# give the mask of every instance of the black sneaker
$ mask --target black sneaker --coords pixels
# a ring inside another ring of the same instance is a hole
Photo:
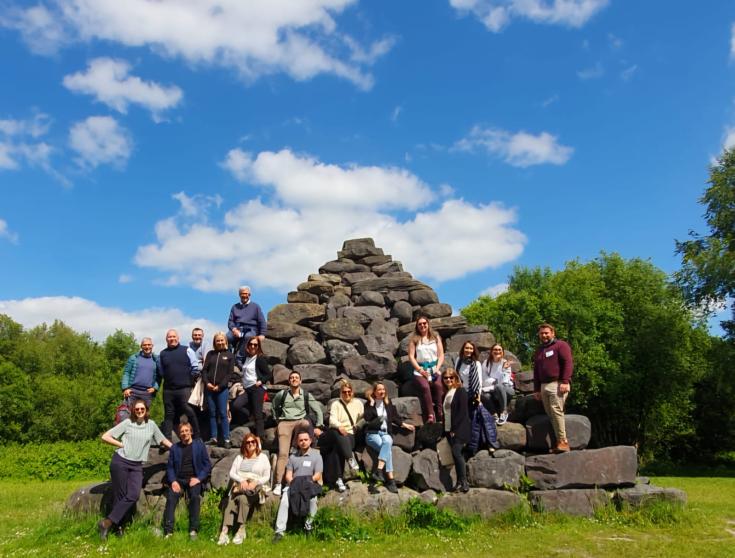
[[[383,471],[380,469],[376,469],[371,473],[370,480],[377,483],[378,482],[384,482],[384,478]]]
[[[229,450],[230,449],[232,448],[232,444],[230,440],[229,439],[224,441],[223,446],[224,448]]]
[[[388,479],[385,483],[385,488],[390,492],[396,494],[398,493],[398,489],[394,479]]]
[[[273,537],[272,542],[273,543],[279,543],[283,538],[283,534],[281,533],[276,532]]]

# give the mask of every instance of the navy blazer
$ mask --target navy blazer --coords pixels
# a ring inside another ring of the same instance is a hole
[[[207,450],[201,439],[197,438],[192,440],[192,458],[194,471],[196,476],[201,482],[205,481],[211,472],[212,466]],[[181,442],[175,444],[170,448],[170,452],[166,470],[166,475],[169,485],[178,479],[177,473],[181,470],[182,455]]]

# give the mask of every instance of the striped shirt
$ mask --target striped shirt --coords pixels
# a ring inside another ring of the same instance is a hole
[[[153,420],[149,420],[140,424],[133,422],[129,419],[126,419],[108,431],[111,436],[123,443],[123,447],[116,451],[120,456],[130,461],[143,462],[147,460],[148,454],[152,438],[160,444],[165,438],[156,424]]]

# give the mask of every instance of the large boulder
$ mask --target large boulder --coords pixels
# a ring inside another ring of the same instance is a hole
[[[424,306],[436,303],[440,303],[436,292],[429,288],[425,289],[417,289],[409,292],[409,302],[415,306]]]
[[[674,488],[663,488],[648,484],[639,484],[629,488],[618,488],[615,492],[614,498],[617,504],[622,507],[640,508],[656,502],[667,502],[682,505],[686,505],[687,501],[687,494],[682,490]]]
[[[458,333],[452,336],[447,343],[447,351],[452,352],[459,352],[462,346],[467,340],[474,344],[478,351],[488,351],[495,343],[495,338],[491,332],[481,332],[479,333]]]
[[[342,249],[338,255],[340,257],[354,259],[364,258],[369,256],[384,255],[383,250],[376,247],[373,238],[360,238],[358,239],[350,239],[344,241]]]
[[[389,255],[369,255],[371,256],[366,256],[359,259],[361,263],[366,265],[371,266],[371,268],[392,262],[392,257]]]
[[[292,291],[287,294],[287,303],[319,303],[319,296],[310,292],[302,291]]]
[[[440,492],[446,492],[451,490],[456,484],[456,473],[453,467],[442,467],[439,462],[438,456],[436,450],[424,449],[413,454],[413,458],[411,478],[412,485],[416,487],[419,491],[430,489]]]
[[[372,267],[372,271],[379,276],[385,275],[386,273],[397,272],[404,272],[404,270],[401,262],[395,261],[387,262],[382,264],[376,265]]]
[[[369,279],[357,282],[352,285],[352,293],[358,295],[366,291],[376,291],[381,292],[393,290],[406,291],[410,291],[418,289],[428,289],[427,285],[411,277],[399,276],[400,277],[393,276],[389,273],[375,279]],[[394,273],[401,273],[399,272],[391,272]]]
[[[239,453],[239,449],[232,449],[228,455],[217,462],[212,469],[210,480],[212,487],[216,489],[225,488],[229,482],[229,472],[233,462]]]
[[[308,364],[323,363],[327,360],[325,351],[321,344],[314,340],[299,340],[289,347],[287,355],[288,363],[293,366],[303,364]]]
[[[322,273],[318,274],[309,274],[307,281],[327,282],[336,286],[341,283],[341,277],[339,274],[331,273]]]
[[[481,488],[472,488],[467,494],[457,493],[448,494],[439,499],[437,508],[451,510],[461,515],[478,515],[485,519],[508,511],[520,505],[522,501],[518,494],[506,491]]]
[[[497,425],[497,440],[500,448],[516,451],[522,451],[526,446],[526,441],[527,439],[525,427],[521,424],[511,422],[507,422],[501,425]]]
[[[471,486],[475,487],[499,489],[516,489],[520,487],[520,478],[525,472],[524,468],[525,458],[521,455],[509,450],[498,450],[493,454],[483,450],[467,461],[468,479]]]
[[[376,306],[383,307],[385,303],[384,297],[381,293],[373,291],[366,291],[359,295],[355,303],[356,306]]]
[[[383,335],[364,335],[359,338],[357,342],[357,349],[359,353],[364,355],[368,353],[389,353],[394,355],[398,349],[399,344],[395,335],[381,334]]]
[[[453,335],[458,331],[466,327],[468,321],[462,316],[450,316],[450,317],[431,319],[430,322],[432,329],[440,334],[443,339],[447,339]],[[414,333],[415,329],[415,322],[411,322],[400,326],[397,333],[399,340]]]
[[[526,421],[527,446],[530,451],[545,452],[555,446],[557,441],[549,418],[546,414],[533,416]],[[565,421],[567,438],[570,445],[571,449],[583,449],[588,446],[591,436],[591,424],[588,418],[582,415],[566,414]]]
[[[276,305],[268,314],[268,322],[275,321],[280,321],[302,325],[312,321],[318,321],[324,319],[326,312],[325,306],[320,304],[300,303],[298,304],[289,303]]]
[[[274,320],[268,322],[267,329],[267,338],[281,342],[287,342],[294,337],[315,337],[315,333],[307,327],[288,322]]]
[[[336,339],[329,339],[325,344],[327,353],[331,362],[339,366],[345,358],[352,356],[358,356],[359,354],[356,348],[350,343]]]
[[[407,480],[411,471],[412,463],[412,456],[393,444],[392,449],[393,473],[395,481],[399,484],[404,484]],[[372,448],[367,446],[360,455],[360,459],[366,472],[371,472],[377,460],[377,452]]]
[[[334,318],[326,321],[321,324],[319,330],[324,340],[336,339],[348,342],[355,342],[365,331],[363,327],[359,321],[349,318]]]
[[[452,308],[450,304],[440,303],[436,302],[422,306],[419,312],[424,315],[430,319],[448,317],[452,315]],[[422,292],[420,291],[413,291],[416,292]]]
[[[386,293],[385,297],[389,306],[393,305],[399,301],[403,301],[408,302],[409,298],[409,294],[408,291],[401,291],[393,290]]]
[[[532,491],[529,495],[529,500],[534,509],[541,512],[556,512],[571,515],[591,517],[598,510],[603,508],[611,502],[606,490],[593,489],[572,489]]]
[[[352,260],[344,258],[328,262],[319,268],[319,274],[339,274],[346,273],[370,271],[370,267],[366,265],[356,263]]]
[[[342,279],[345,284],[351,286],[355,283],[366,280],[378,278],[376,274],[369,271],[363,271],[365,272],[346,273],[342,275]]]
[[[394,358],[391,354],[375,353],[370,353],[363,356],[354,356],[345,358],[342,362],[342,367],[345,373],[351,378],[372,381],[381,380],[396,373],[396,363]]]
[[[402,505],[413,498],[419,497],[419,493],[405,487],[399,488],[398,494],[393,494],[383,487],[378,488],[374,493],[369,492],[369,488],[367,484],[354,481],[346,482],[348,490],[342,493],[335,491],[330,491],[320,500],[319,507],[331,506],[352,511],[362,516],[367,515],[385,514],[394,515],[399,513]]]
[[[396,336],[397,329],[397,325],[396,321],[392,321],[380,320],[374,319],[367,328],[367,335],[390,335],[394,337]]]
[[[359,322],[362,326],[367,326],[374,320],[384,320],[389,317],[387,310],[381,306],[382,307],[372,306],[349,306],[338,309],[337,314],[337,318],[345,318],[352,319]]]
[[[66,511],[71,513],[80,515],[84,514],[99,515],[103,514],[110,509],[112,502],[112,492],[110,482],[95,482],[84,486],[73,492],[67,499],[65,506]]]
[[[634,446],[614,446],[595,450],[574,451],[558,454],[531,456],[526,458],[526,475],[533,481],[536,488],[543,490],[574,488],[581,488],[631,486],[635,484],[637,465],[637,453]]]
[[[306,384],[314,382],[327,383],[331,386],[335,381],[337,374],[336,366],[324,364],[302,364],[294,366],[293,370],[298,372],[301,374],[302,382]]]
[[[334,286],[332,283],[325,281],[308,281],[298,284],[297,291],[301,291],[315,295],[319,298],[323,296],[331,296],[334,292]]]
[[[391,309],[390,314],[391,318],[395,318],[401,325],[407,324],[411,322],[413,318],[413,309],[410,303],[406,301],[400,300],[395,303]]]

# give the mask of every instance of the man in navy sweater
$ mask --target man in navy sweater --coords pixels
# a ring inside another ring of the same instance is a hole
[[[161,432],[170,440],[174,424],[178,424],[182,414],[186,415],[193,428],[193,434],[196,439],[200,437],[198,421],[195,412],[188,403],[194,378],[199,372],[197,356],[190,348],[179,343],[179,336],[176,330],[171,329],[166,332],[167,348],[160,352],[159,358],[163,379],[164,420]]]
[[[235,347],[239,345],[240,341],[245,338],[258,337],[262,342],[265,338],[265,334],[267,329],[267,323],[264,315],[259,305],[250,301],[251,291],[250,287],[246,286],[242,286],[239,290],[239,294],[240,302],[232,306],[228,321],[228,326],[227,339],[231,347]]]
[[[560,453],[570,451],[565,428],[564,405],[570,390],[570,383],[573,371],[573,362],[571,348],[566,342],[555,338],[555,328],[549,324],[545,323],[539,326],[538,334],[541,344],[536,351],[533,357],[534,385],[534,397],[542,402],[546,413],[550,418],[557,442],[555,447],[550,450],[554,453]]]
[[[202,497],[202,484],[211,473],[212,466],[206,449],[201,439],[193,439],[191,424],[181,422],[178,432],[180,442],[172,446],[167,465],[166,475],[169,488],[166,494],[166,505],[164,513],[163,527],[165,537],[169,537],[173,533],[176,506],[184,493],[188,494],[189,528],[189,535],[191,540],[196,540],[200,522],[200,509]]]

